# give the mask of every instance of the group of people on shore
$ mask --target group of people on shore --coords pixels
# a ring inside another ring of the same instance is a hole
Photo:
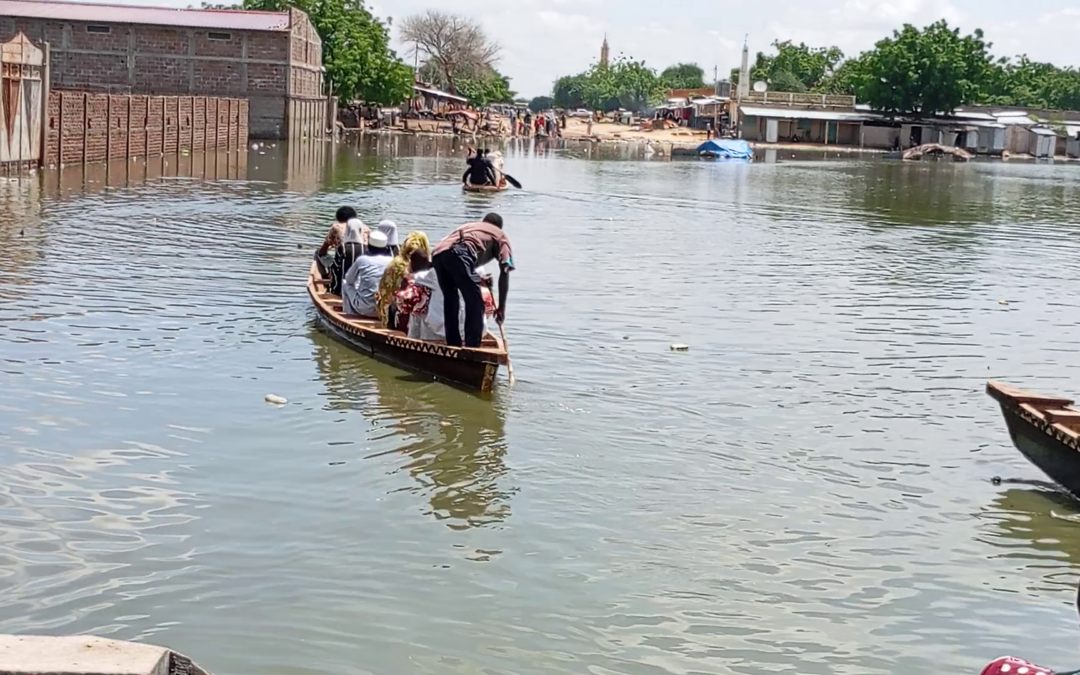
[[[419,231],[410,233],[399,245],[397,227],[393,221],[383,220],[374,229],[365,225],[352,207],[344,206],[338,209],[335,219],[315,256],[316,265],[330,292],[341,297],[343,314],[378,319],[383,326],[403,332],[410,338],[435,341],[442,340],[449,346],[479,347],[486,329],[486,316],[493,316],[500,325],[504,321],[509,287],[509,274],[514,268],[511,245],[503,230],[503,220],[497,213],[488,213],[482,221],[460,226],[432,248],[427,235]],[[481,269],[493,260],[498,260],[500,270],[497,307],[492,292],[492,278]]]
[[[553,112],[534,114],[527,110],[523,113],[512,111],[509,117],[512,136],[518,136],[527,137],[531,136],[555,138],[561,136],[562,130],[566,128],[567,117],[564,112],[558,120]]]

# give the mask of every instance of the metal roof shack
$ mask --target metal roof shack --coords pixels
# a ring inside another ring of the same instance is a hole
[[[427,86],[418,84],[414,84],[413,88],[415,93],[416,92],[434,97],[464,103],[469,99],[436,88],[431,86]]]
[[[70,21],[101,24],[106,23],[256,31],[261,32],[288,32],[290,28],[290,12],[272,12],[229,10],[191,9],[176,9],[160,7],[128,6],[74,2],[61,2],[46,0],[0,0],[0,17],[8,17],[60,21]]]
[[[869,113],[826,110],[815,110],[792,108],[770,108],[751,106],[741,106],[740,110],[744,116],[778,119],[795,120],[801,119],[851,123],[865,122],[878,119],[878,116]]]

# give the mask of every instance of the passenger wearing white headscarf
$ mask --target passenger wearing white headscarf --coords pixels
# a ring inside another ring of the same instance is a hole
[[[385,234],[387,238],[387,245],[390,249],[393,255],[397,255],[400,249],[398,239],[397,225],[391,220],[383,220],[378,224],[377,229]]]
[[[342,295],[342,285],[344,277],[355,261],[359,257],[365,252],[365,244],[369,234],[368,229],[357,217],[347,221],[342,243],[337,247],[334,260],[331,266],[332,277],[329,291],[336,295]]]

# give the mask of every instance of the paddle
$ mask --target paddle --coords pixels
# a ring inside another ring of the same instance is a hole
[[[516,188],[522,189],[522,184],[518,180],[513,177],[509,175],[504,173],[503,176],[508,182]]]
[[[515,382],[512,363],[509,354],[509,349],[506,337],[505,329],[502,323],[499,324],[500,333],[504,351],[507,353],[507,366],[510,386],[513,386]]]

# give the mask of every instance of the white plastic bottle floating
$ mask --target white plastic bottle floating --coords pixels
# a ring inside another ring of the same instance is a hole
[[[284,405],[288,403],[287,399],[283,397],[273,394],[267,394],[265,397],[265,402],[276,405]]]

